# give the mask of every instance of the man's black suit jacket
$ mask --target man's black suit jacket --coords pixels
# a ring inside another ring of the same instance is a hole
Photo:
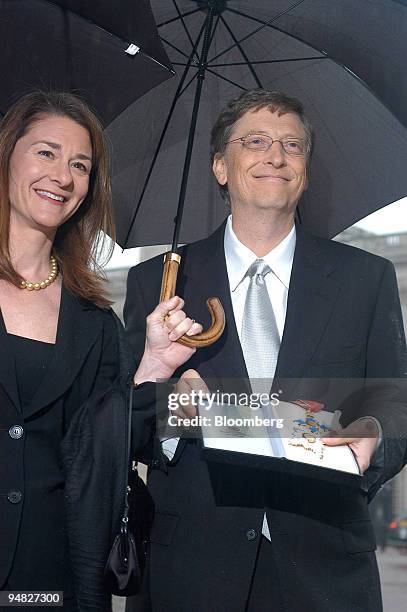
[[[277,473],[261,474],[250,469],[235,469],[203,461],[199,445],[193,440],[181,440],[173,461],[164,461],[157,443],[149,474],[149,487],[155,502],[156,512],[150,543],[148,583],[144,591],[151,597],[152,612],[243,612],[261,535],[263,513],[266,507],[285,609],[290,612],[375,612],[381,610],[380,586],[374,553],[375,540],[367,506],[368,500],[385,481],[401,469],[406,446],[401,426],[405,420],[405,404],[401,401],[398,388],[380,386],[368,402],[350,410],[344,424],[364,414],[377,417],[384,429],[384,458],[382,468],[369,469],[359,490]],[[406,348],[399,301],[393,266],[390,262],[357,249],[314,237],[297,228],[297,240],[290,284],[285,325],[275,379],[396,378],[404,376],[406,371]],[[247,374],[233,315],[223,246],[224,224],[208,239],[184,247],[176,294],[184,298],[188,315],[205,325],[209,323],[205,303],[209,296],[218,296],[224,305],[227,327],[220,340],[212,346],[198,351],[182,369],[195,368],[204,379],[244,379]],[[129,337],[138,358],[144,349],[145,317],[154,309],[159,297],[163,257],[157,257],[130,270],[124,317]],[[294,396],[312,400],[298,386],[290,390]],[[132,609],[143,609],[139,598]]]

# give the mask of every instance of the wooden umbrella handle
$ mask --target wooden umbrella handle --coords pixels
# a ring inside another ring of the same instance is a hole
[[[223,332],[225,325],[225,316],[223,307],[220,301],[217,297],[211,297],[206,302],[209,311],[211,316],[211,325],[207,330],[191,337],[184,335],[177,341],[185,346],[198,348],[208,346],[212,344],[218,340]],[[160,302],[170,299],[176,294],[176,288],[177,276],[181,257],[177,253],[167,252],[164,257],[164,266],[160,296]]]

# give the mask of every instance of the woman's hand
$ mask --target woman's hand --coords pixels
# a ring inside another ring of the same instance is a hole
[[[136,384],[146,381],[153,381],[170,378],[176,369],[188,360],[197,349],[181,345],[176,341],[185,334],[191,336],[202,332],[202,326],[186,316],[183,310],[184,302],[181,298],[175,296],[169,300],[160,303],[147,318],[146,340],[144,353],[134,379]]]

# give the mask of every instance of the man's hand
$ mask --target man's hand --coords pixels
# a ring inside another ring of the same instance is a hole
[[[355,421],[345,428],[330,433],[329,437],[322,438],[323,443],[329,446],[335,446],[347,444],[353,451],[362,474],[368,469],[373,455],[376,449],[379,436],[379,431],[376,423],[372,418],[365,417]]]
[[[134,383],[140,383],[148,380],[153,381],[160,379],[168,379],[178,367],[187,361],[197,349],[181,345],[176,341],[185,334],[191,336],[202,332],[202,326],[187,316],[183,310],[184,302],[181,298],[175,296],[169,300],[160,303],[147,318],[147,323],[145,347],[143,356],[138,369],[134,378]]]

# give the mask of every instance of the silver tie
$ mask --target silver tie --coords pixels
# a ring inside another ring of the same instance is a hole
[[[262,259],[256,259],[245,274],[251,278],[246,297],[242,326],[241,343],[248,373],[253,393],[270,393],[271,388],[276,368],[280,344],[280,339],[274,313],[267,289],[264,277],[272,270]],[[262,535],[271,541],[270,530],[265,512],[263,516]]]
[[[248,373],[251,383],[253,392],[260,393],[269,393],[275,373],[280,345],[280,339],[274,313],[265,282],[265,277],[271,270],[264,260],[256,259],[245,274],[250,277],[250,283],[247,292],[244,310],[242,326],[241,342]]]

